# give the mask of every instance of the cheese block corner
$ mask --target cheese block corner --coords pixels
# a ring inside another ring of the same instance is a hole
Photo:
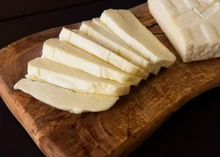
[[[219,21],[220,13],[220,0],[183,0],[185,1],[173,0],[169,1],[163,0],[149,0],[148,3],[150,12],[171,42],[184,62],[188,62],[220,57],[220,19]]]

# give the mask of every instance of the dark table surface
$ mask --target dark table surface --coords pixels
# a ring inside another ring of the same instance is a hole
[[[138,148],[131,153],[130,157],[138,157],[142,156],[151,157],[220,157],[220,87],[204,93],[186,104],[169,118],[155,133]],[[93,17],[98,17],[104,9],[111,8],[122,8],[127,9],[145,2],[145,0],[90,0],[46,0],[18,0],[20,1],[12,0],[0,0],[0,48],[2,48],[8,44],[21,38],[34,33],[51,28],[90,19]],[[26,132],[14,117],[0,98],[0,157],[43,157],[43,155]]]

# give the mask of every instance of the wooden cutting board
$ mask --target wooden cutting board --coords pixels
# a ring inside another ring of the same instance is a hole
[[[41,55],[42,45],[45,40],[53,37],[57,37],[62,27],[52,29],[29,36],[11,44],[0,51],[0,94],[10,110],[26,130],[44,154],[49,157],[55,157],[89,156],[93,157],[114,156],[126,156],[138,146],[158,128],[169,116],[183,105],[187,101],[207,90],[220,85],[220,59],[214,59],[187,64],[183,64],[170,43],[150,14],[146,3],[131,9],[138,19],[154,33],[177,57],[177,62],[170,69],[162,69],[160,73],[156,76],[151,75],[148,80],[144,81],[137,87],[132,88],[131,93],[127,96],[121,97],[119,101],[110,110],[99,113],[89,113],[78,115],[73,114],[53,108],[38,101],[23,92],[13,90],[14,84],[26,74],[27,64],[30,60]],[[70,28],[79,28],[80,23],[66,26]]]

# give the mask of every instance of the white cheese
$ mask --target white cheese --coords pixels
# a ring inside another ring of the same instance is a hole
[[[71,30],[64,28],[63,28],[59,36],[60,38],[60,40],[62,40],[79,48],[84,50],[107,62],[111,64],[125,72],[133,75],[138,77],[146,79],[148,77],[149,73],[146,72],[128,61],[117,54],[106,48],[100,45],[90,38],[81,32],[77,30]]]
[[[128,45],[121,39],[119,37],[103,28],[96,24],[96,22],[88,21],[84,22],[83,22],[80,28],[80,32],[81,30],[82,32],[90,37],[99,44],[116,53],[130,62],[146,71],[152,73],[157,74],[160,68],[159,66],[157,69],[155,69],[153,64],[148,60],[143,57],[135,50]]]
[[[110,10],[105,10],[102,14],[100,18],[106,25],[122,39],[129,45],[142,55],[144,57],[148,59],[153,63],[164,67],[168,67],[172,65],[175,62],[176,58],[159,40],[139,22],[133,14],[129,11],[118,12],[117,10],[109,9]]]
[[[108,96],[104,95],[88,94],[78,93],[68,89],[66,89],[52,85],[48,83],[33,81],[26,79],[22,79],[16,83],[13,89],[17,89],[22,90],[22,91],[47,104],[58,109],[64,110],[77,114],[79,114],[83,112],[97,112],[104,111],[112,107],[116,102],[119,98],[120,97]]]
[[[93,18],[92,21],[93,23],[101,27],[110,33],[112,33],[116,35],[112,30],[108,27],[107,26],[104,22],[102,22],[100,18]]]
[[[44,82],[46,81],[42,81],[44,80],[38,78],[35,76],[26,74],[25,77],[26,78],[33,81]]]
[[[80,70],[73,68],[68,67],[58,63],[50,61],[46,59],[41,58],[37,58],[33,60],[31,60],[28,64],[28,75],[34,76],[47,82],[61,87],[73,90],[79,92],[87,93],[102,94],[116,96],[120,96],[125,95],[129,93],[130,87],[118,83],[114,81],[109,80],[102,78],[97,77]]]
[[[136,77],[132,75],[130,75],[126,73],[106,62],[82,50],[72,46],[64,42],[54,38],[46,41],[45,42],[43,46],[43,51],[42,58],[46,58],[50,60],[73,68],[79,69],[95,76],[112,80],[116,81],[123,84],[132,85],[138,85],[141,80],[141,78]]]
[[[220,57],[220,19],[219,21],[220,13],[220,0],[185,0],[180,2],[179,0],[165,1],[167,0],[149,0],[149,5],[150,11],[153,16],[156,20],[179,54],[184,62],[188,62],[207,59],[212,58]]]

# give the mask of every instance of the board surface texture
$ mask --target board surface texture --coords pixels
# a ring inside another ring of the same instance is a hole
[[[0,94],[10,110],[26,130],[44,154],[49,157],[55,157],[89,156],[93,157],[114,156],[126,156],[143,142],[148,137],[174,112],[181,107],[184,103],[203,92],[220,85],[220,59],[214,59],[186,64],[183,64],[176,52],[149,12],[147,4],[144,4],[131,9],[138,19],[154,33],[164,45],[168,47],[171,52],[174,52],[177,57],[176,63],[170,69],[162,69],[157,76],[151,75],[146,81],[142,81],[138,87],[132,88],[131,93],[127,96],[121,97],[119,101],[108,111],[97,113],[89,113],[78,115],[73,114],[53,108],[38,101],[23,92],[13,90],[14,84],[26,74],[27,64],[30,60],[41,55],[42,46],[44,41],[53,37],[57,37],[62,27],[52,29],[29,36],[11,44],[0,50]],[[79,28],[80,23],[67,26],[69,28]]]

